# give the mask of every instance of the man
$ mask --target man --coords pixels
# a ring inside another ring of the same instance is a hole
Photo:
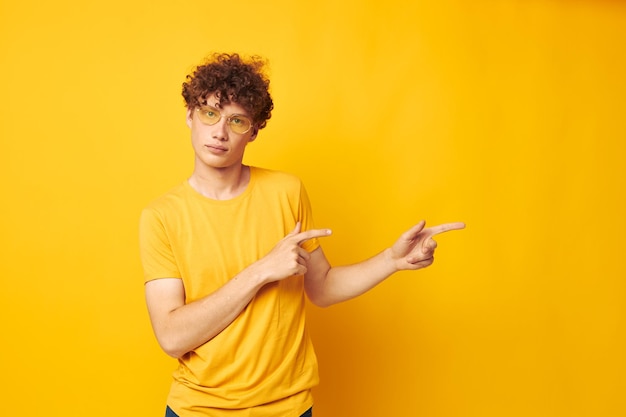
[[[269,82],[262,72],[264,62],[258,58],[244,59],[237,54],[213,56],[186,78],[183,90],[195,159],[191,177],[150,204],[142,213],[140,224],[140,242],[147,306],[157,340],[165,352],[179,360],[167,403],[166,416],[287,417],[310,416],[313,403],[310,389],[318,383],[317,362],[305,324],[305,294],[316,305],[327,306],[353,298],[367,291],[397,271],[422,269],[432,263],[436,243],[432,238],[435,234],[464,227],[463,223],[453,223],[427,228],[421,222],[403,234],[394,245],[371,258],[355,265],[330,267],[318,240],[331,234],[329,229],[313,229],[308,197],[299,179],[289,174],[243,165],[243,157],[247,144],[255,139],[270,117],[273,103],[268,90]]]

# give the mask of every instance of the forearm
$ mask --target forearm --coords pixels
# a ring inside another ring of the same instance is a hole
[[[305,276],[305,289],[310,300],[320,306],[327,306],[353,298],[366,292],[397,271],[406,270],[416,270],[430,266],[434,260],[434,252],[437,244],[431,237],[447,231],[463,229],[466,225],[461,222],[449,223],[427,228],[424,221],[420,222],[402,234],[398,240],[389,248],[369,259],[353,265],[337,267],[331,267],[322,251],[321,247],[312,252],[308,264],[308,270]]]
[[[308,297],[316,305],[324,307],[354,298],[368,291],[383,281],[398,270],[390,254],[388,248],[378,254],[364,261],[351,265],[332,267],[328,266],[326,270],[306,280],[305,284]]]
[[[177,358],[205,343],[212,339],[229,326],[246,307],[265,282],[251,271],[244,270],[216,291],[198,300],[167,309],[151,316],[156,336],[163,350],[169,355]],[[155,297],[154,302],[159,302]]]

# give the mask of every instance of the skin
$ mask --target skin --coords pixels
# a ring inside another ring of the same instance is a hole
[[[371,258],[352,265],[331,267],[320,246],[310,254],[300,245],[308,239],[331,236],[331,229],[319,229],[302,231],[300,223],[265,256],[241,271],[215,292],[186,305],[183,281],[177,278],[164,278],[147,282],[145,286],[146,301],[153,328],[159,344],[168,355],[177,358],[212,339],[236,319],[258,291],[265,285],[295,275],[304,275],[305,293],[314,304],[325,307],[356,297],[366,292],[396,272],[404,270],[416,270],[431,266],[437,244],[433,238],[437,234],[465,228],[464,223],[449,223],[426,228],[423,220],[405,232],[394,244]],[[217,124],[210,126],[202,124],[193,110],[188,110],[187,119],[195,155],[194,170],[189,180],[191,186],[205,196],[215,199],[231,199],[244,191],[250,179],[249,168],[242,163],[246,145],[256,138],[258,130],[254,128],[242,135],[232,133],[226,125],[226,116],[233,114],[248,114],[243,108],[235,103],[229,103],[219,109],[225,116]],[[207,101],[216,108],[217,99],[211,95]]]
[[[437,244],[433,237],[438,234],[449,231],[463,229],[466,225],[460,222],[443,224],[425,229],[425,222],[421,221],[416,225],[403,233],[400,237],[391,247],[384,250],[373,257],[353,265],[332,267],[328,262],[320,246],[312,252],[307,263],[308,268],[305,274],[305,290],[309,299],[318,306],[326,307],[358,296],[366,292],[396,272],[404,270],[416,270],[430,266],[434,261],[434,254]]]
[[[219,109],[223,117],[217,124],[208,126],[202,123],[198,118],[197,112],[193,109],[188,110],[186,120],[191,132],[191,140],[194,151],[194,170],[189,180],[192,187],[207,197],[215,199],[230,199],[243,192],[249,181],[249,167],[243,165],[243,157],[247,145],[256,139],[258,131],[255,126],[245,134],[238,134],[231,132],[226,122],[227,117],[233,114],[245,115],[249,117],[248,112],[236,103],[231,103],[221,106],[216,96],[212,95],[207,98],[207,104]]]

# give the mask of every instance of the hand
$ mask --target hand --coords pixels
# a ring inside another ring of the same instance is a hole
[[[284,279],[290,276],[299,275],[304,275],[307,271],[307,262],[310,258],[309,252],[300,245],[306,241],[315,238],[329,236],[332,232],[328,229],[315,229],[301,232],[301,224],[299,221],[293,230],[279,242],[276,245],[269,253],[251,266],[259,269],[267,282],[272,282]]]
[[[401,236],[390,249],[391,257],[395,265],[398,270],[414,270],[427,267],[433,263],[434,259],[434,252],[437,246],[436,241],[432,239],[434,235],[453,230],[459,230],[464,228],[465,224],[461,222],[449,223],[431,227],[425,228],[425,221],[420,221],[417,225],[405,232]]]

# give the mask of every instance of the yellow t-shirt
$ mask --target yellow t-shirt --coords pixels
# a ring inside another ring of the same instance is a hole
[[[257,417],[298,416],[312,406],[311,388],[318,383],[317,361],[305,324],[305,303],[302,276],[296,276],[264,286],[233,323],[210,341],[185,355],[179,361],[167,403],[181,417],[211,416],[216,417]],[[146,281],[162,278],[179,278],[183,280],[187,304],[215,291],[242,270],[265,255],[301,221],[303,231],[313,228],[309,199],[300,180],[289,174],[252,167],[250,181],[245,191],[231,200],[212,200],[196,192],[186,181],[151,203],[142,213],[140,223],[140,250]],[[315,238],[302,244],[309,252],[320,246]]]

